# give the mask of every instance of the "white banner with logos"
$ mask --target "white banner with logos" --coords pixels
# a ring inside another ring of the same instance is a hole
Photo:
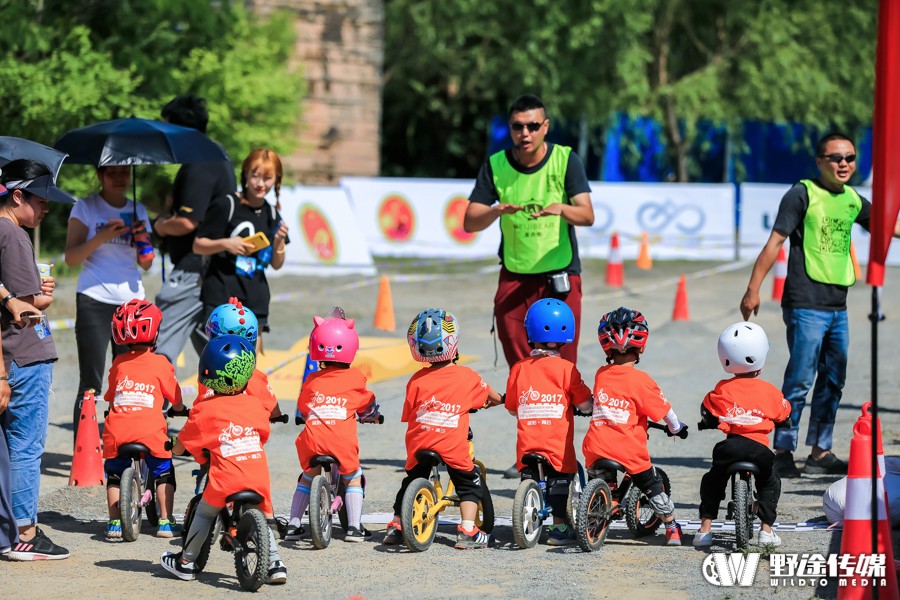
[[[463,231],[463,219],[474,180],[345,177],[341,179],[341,186],[347,191],[365,240],[374,256],[470,258],[485,258],[497,255],[500,238],[499,225],[493,225],[484,231],[472,234]]]
[[[740,255],[741,259],[754,260],[767,241],[776,217],[781,199],[791,186],[784,184],[753,184],[741,184]],[[854,224],[851,236],[860,264],[867,264],[869,252],[870,236],[862,227]],[[900,265],[900,244],[893,241],[890,247],[886,263],[893,266]],[[862,186],[855,188],[860,195],[871,200],[871,188]]]
[[[619,233],[622,257],[631,260],[638,256],[642,233],[647,233],[652,259],[731,260],[735,257],[734,234],[735,190],[731,184],[672,184],[591,182],[591,195],[595,218],[593,227],[576,229],[581,256],[605,259],[609,253],[611,233]]]
[[[350,204],[344,190],[339,187],[296,186],[281,189],[281,214],[289,228],[289,236],[291,243],[287,245],[284,266],[278,271],[267,269],[268,278],[286,274],[311,275],[376,274],[376,269],[356,213]]]

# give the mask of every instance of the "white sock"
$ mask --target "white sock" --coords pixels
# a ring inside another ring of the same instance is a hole
[[[360,529],[361,518],[363,502],[363,488],[356,486],[347,488],[344,497],[347,507],[347,511],[348,525]]]
[[[475,525],[474,520],[462,520],[461,523],[462,529],[466,532],[471,532],[475,527]]]

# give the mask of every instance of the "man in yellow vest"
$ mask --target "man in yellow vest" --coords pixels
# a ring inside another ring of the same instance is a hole
[[[740,309],[745,320],[758,312],[760,304],[759,289],[786,239],[790,238],[790,251],[782,305],[790,357],[783,380],[782,393],[792,405],[791,419],[775,429],[775,473],[783,478],[796,478],[802,475],[794,462],[793,451],[797,450],[800,420],[809,390],[813,388],[806,444],[812,447],[803,469],[806,474],[847,474],[847,464],[831,452],[835,418],[846,378],[849,338],[846,300],[848,287],[856,282],[850,251],[851,226],[856,222],[869,231],[870,203],[847,184],[856,169],[856,152],[853,142],[841,133],[829,133],[820,139],[816,148],[816,163],[821,175],[813,180],[805,179],[794,185],[782,198],[770,237],[756,260]],[[893,235],[900,235],[899,221]]]
[[[542,298],[552,297],[564,300],[575,316],[576,329],[574,342],[563,346],[561,356],[576,363],[581,310],[581,269],[574,226],[592,226],[594,218],[588,181],[582,162],[570,147],[545,142],[550,123],[544,105],[538,97],[528,94],[517,98],[509,109],[509,131],[514,147],[489,157],[480,170],[464,217],[464,230],[471,233],[484,230],[499,218],[501,231],[500,257],[502,265],[494,305],[497,331],[509,366],[530,355],[531,350],[524,327],[524,318],[529,305]]]

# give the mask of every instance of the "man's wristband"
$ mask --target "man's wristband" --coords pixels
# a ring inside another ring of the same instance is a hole
[[[0,376],[0,381],[8,381],[9,379],[9,374]]]
[[[0,307],[1,307],[5,308],[9,300],[15,298],[16,296],[15,292],[11,292],[1,300],[0,301]]]

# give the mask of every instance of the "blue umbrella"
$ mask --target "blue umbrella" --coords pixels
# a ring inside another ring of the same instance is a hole
[[[0,136],[0,168],[13,160],[22,159],[34,160],[46,166],[51,170],[51,175],[44,176],[28,182],[22,182],[13,189],[25,189],[39,196],[55,202],[70,203],[76,202],[74,197],[56,187],[56,180],[62,163],[66,157],[66,153],[57,150],[27,139],[9,136]],[[0,185],[0,195],[4,194],[7,190]]]
[[[228,156],[224,149],[198,130],[158,121],[131,117],[97,123],[86,127],[69,131],[57,140],[53,147],[69,154],[68,163],[95,165],[99,167],[123,165],[180,164],[199,162],[228,160]]]

